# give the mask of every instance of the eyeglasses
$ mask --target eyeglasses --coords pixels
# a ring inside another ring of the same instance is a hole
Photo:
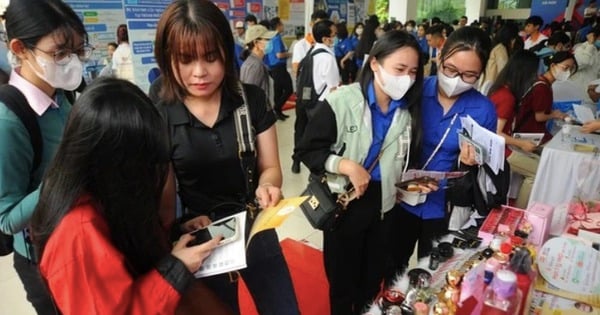
[[[457,69],[451,66],[447,66],[446,64],[442,63],[442,73],[448,77],[450,78],[454,78],[458,76],[460,76],[462,80],[466,83],[470,83],[471,84],[475,83],[479,78],[480,74],[473,72],[468,71],[466,72],[461,72]]]
[[[90,58],[93,52],[94,48],[90,45],[85,45],[81,46],[78,50],[64,49],[59,49],[52,52],[46,51],[34,46],[33,48],[53,57],[54,62],[58,65],[64,65],[68,64],[71,60],[73,54],[77,55],[80,61],[85,61]]]

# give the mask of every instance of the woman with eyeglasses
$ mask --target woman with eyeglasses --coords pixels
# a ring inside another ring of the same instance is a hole
[[[458,132],[461,128],[460,118],[469,115],[481,126],[493,132],[496,131],[497,118],[493,104],[474,88],[486,65],[491,47],[490,39],[480,28],[464,27],[453,32],[448,38],[441,52],[438,73],[425,79],[421,110],[423,114],[420,125],[423,130],[423,140],[420,152],[416,152],[419,161],[414,167],[430,171],[448,171],[455,170],[459,162],[468,165],[476,165],[474,148],[469,146],[459,147]],[[397,235],[389,235],[394,243],[390,252],[392,256],[390,268],[385,278],[388,283],[394,280],[395,272],[405,270],[418,240],[417,257],[422,258],[430,254],[433,240],[447,232],[445,191],[441,189],[427,194],[425,202],[412,206],[403,202],[397,205],[392,213],[395,217]]]
[[[39,192],[38,188],[42,175],[53,156],[62,136],[64,126],[72,106],[65,97],[64,90],[74,90],[81,84],[83,71],[83,61],[91,55],[91,49],[87,43],[87,34],[81,21],[71,8],[60,0],[21,0],[11,1],[4,14],[11,58],[17,65],[10,75],[9,85],[14,87],[25,103],[23,108],[34,122],[31,127],[39,126],[39,131],[29,134],[26,124],[16,113],[9,109],[6,100],[0,104],[0,142],[3,147],[0,151],[0,231],[14,236],[14,266],[24,286],[28,299],[38,314],[56,314],[53,303],[39,274],[37,262],[27,227],[38,201]],[[10,101],[12,105],[16,105],[14,101]],[[5,98],[7,93],[0,95]]]

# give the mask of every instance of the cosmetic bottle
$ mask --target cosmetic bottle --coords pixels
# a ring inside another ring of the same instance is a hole
[[[517,277],[515,273],[509,270],[503,269],[502,270],[498,270],[490,286],[486,289],[483,309],[481,314],[490,315],[514,315],[518,313],[522,299],[522,294],[517,285]]]

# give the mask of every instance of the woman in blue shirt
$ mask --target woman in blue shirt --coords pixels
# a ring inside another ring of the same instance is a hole
[[[482,30],[472,27],[463,27],[450,35],[441,52],[438,75],[425,78],[421,111],[428,114],[422,115],[421,124],[423,128],[423,139],[417,168],[433,171],[450,171],[456,169],[458,162],[465,165],[476,165],[474,147],[459,147],[458,132],[461,128],[460,118],[469,115],[481,126],[493,132],[496,130],[497,118],[494,106],[487,98],[473,88],[485,68],[491,46],[490,39]],[[428,256],[432,248],[432,240],[447,232],[446,211],[446,201],[444,189],[428,193],[426,202],[413,206],[403,203],[398,204],[393,211],[397,218],[394,222],[398,225],[391,231],[398,231],[397,235],[390,235],[394,245],[390,251],[394,265],[386,279],[391,281],[395,271],[406,268],[418,240],[417,258]]]
[[[343,84],[348,84],[355,81],[358,68],[353,60],[354,58],[354,52],[358,43],[359,35],[356,33],[359,28],[362,33],[362,27],[364,27],[362,23],[358,23],[355,27],[353,34],[349,35],[347,31],[347,27],[345,23],[339,23],[337,26],[337,37],[340,39],[335,48],[336,60],[338,61],[338,65]]]

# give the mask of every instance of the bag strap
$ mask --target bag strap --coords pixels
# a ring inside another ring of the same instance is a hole
[[[522,102],[525,97],[532,92],[534,87],[541,84],[546,84],[547,86],[547,82],[542,80],[537,80],[539,81],[534,82],[526,91],[521,98],[517,107],[516,118],[519,114],[522,108]],[[518,132],[520,129],[531,116],[533,112],[529,110],[526,114],[517,124],[516,120],[514,126],[513,124],[512,133]]]
[[[252,200],[252,197],[257,185],[254,178],[257,156],[255,145],[255,136],[248,107],[248,103],[242,83],[238,82],[238,90],[243,99],[243,104],[235,110],[234,115],[235,128],[238,147],[238,155],[244,175],[246,183],[247,196],[248,200]]]
[[[433,158],[437,153],[441,147],[441,146],[447,137],[450,131],[450,130],[455,122],[457,117],[458,117],[458,113],[456,113],[453,117],[449,125],[445,131],[443,136],[442,137],[434,150],[429,157],[425,163],[422,168],[424,170],[432,160]]]
[[[4,103],[8,109],[12,111],[19,119],[27,130],[29,135],[31,144],[33,151],[32,171],[30,175],[30,186],[33,179],[33,173],[40,167],[43,145],[41,130],[37,118],[37,113],[32,109],[24,95],[15,87],[9,84],[0,85],[0,101]]]

